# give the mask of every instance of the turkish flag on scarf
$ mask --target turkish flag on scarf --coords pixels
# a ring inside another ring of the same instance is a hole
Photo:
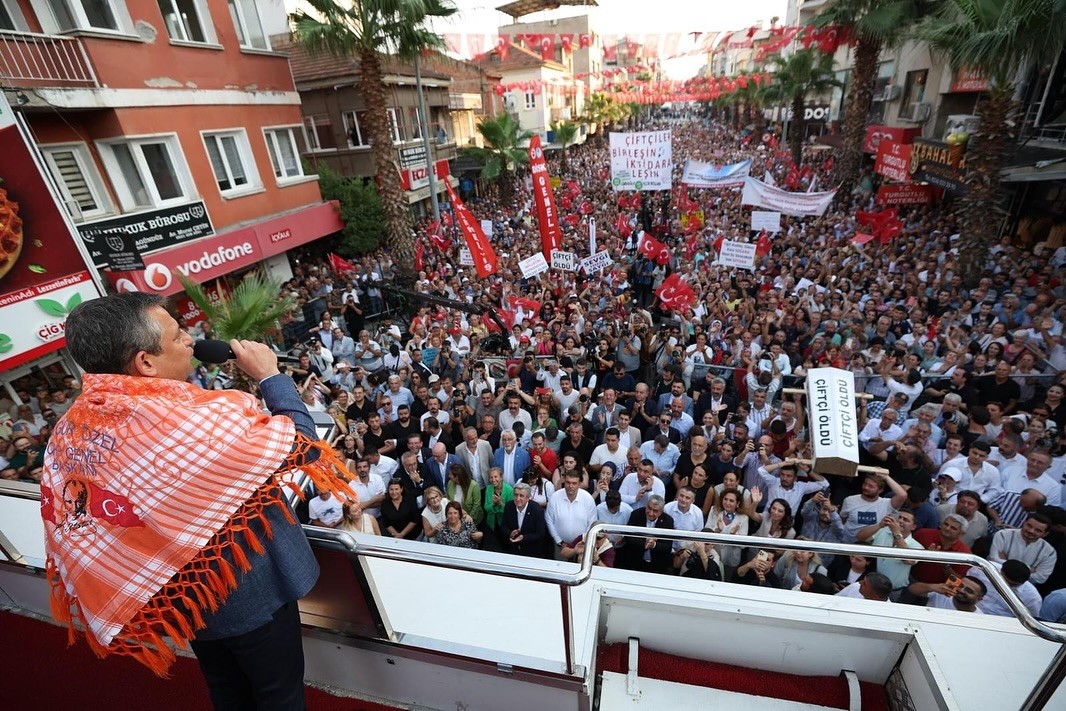
[[[424,244],[420,241],[418,241],[415,246],[414,259],[414,266],[416,271],[422,271],[424,264]]]
[[[89,510],[92,516],[123,527],[138,527],[144,525],[143,521],[133,512],[133,508],[128,498],[120,494],[113,493],[96,485],[90,481],[86,481],[89,491]]]
[[[695,293],[692,287],[682,279],[676,272],[666,278],[656,293],[663,307],[668,310],[683,310],[690,307],[695,301]]]
[[[485,236],[478,222],[463,203],[448,181],[444,182],[462,234],[471,253],[478,276],[484,278],[496,272],[497,268],[497,258],[491,244]]]

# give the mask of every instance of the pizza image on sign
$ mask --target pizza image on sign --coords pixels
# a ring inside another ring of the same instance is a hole
[[[4,278],[14,266],[22,250],[23,244],[23,223],[19,213],[19,204],[10,198],[4,188],[0,186],[0,279]]]

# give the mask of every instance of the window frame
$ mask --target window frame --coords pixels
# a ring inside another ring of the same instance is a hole
[[[84,8],[84,0],[29,0],[41,25],[42,32],[46,34],[63,34],[77,32],[88,32],[131,36],[135,34],[133,23],[125,2],[118,0],[101,0],[107,3],[116,24],[115,28],[93,26],[90,22]],[[73,26],[67,27],[62,24],[54,9],[54,3],[62,4],[70,18]]]
[[[369,148],[371,146],[369,137],[364,137],[363,132],[362,125],[358,117],[360,113],[366,113],[366,110],[361,111],[357,110],[348,110],[342,112],[342,120],[345,130],[345,136],[348,148],[353,150],[365,148]],[[353,143],[350,137],[353,124],[359,139],[359,143]],[[349,121],[350,117],[351,123]]]
[[[39,145],[44,162],[57,189],[67,205],[77,205],[77,203],[65,181],[60,177],[54,154],[64,152],[71,153],[80,171],[85,184],[97,206],[95,210],[85,211],[78,205],[76,216],[71,208],[67,206],[67,212],[75,222],[94,220],[116,213],[113,202],[87,144],[83,142],[65,142]]]
[[[184,22],[179,25],[184,37],[176,37],[170,34],[170,28],[167,24],[166,16],[161,5],[165,3],[171,6],[175,16],[180,17],[179,9],[177,5],[177,0],[157,0],[157,5],[169,38],[172,43],[186,44],[202,46],[207,45],[218,46],[218,42],[209,8],[205,0],[191,0],[196,13],[196,18],[200,25],[200,29],[204,37],[204,40],[196,40],[188,36],[188,32]]]
[[[406,142],[406,134],[404,130],[403,115],[396,107],[387,107],[387,120],[393,145],[397,145]]]
[[[262,182],[245,128],[240,127],[201,130],[200,134],[206,157],[215,179],[215,184],[223,198],[234,198],[261,191],[263,187]],[[232,138],[247,182],[242,185],[237,185],[230,163],[230,155],[223,149],[222,138]],[[227,172],[226,178],[230,181],[232,187],[223,189],[219,183],[221,178],[217,173],[208,146],[209,139],[214,139],[221,159]]]
[[[138,212],[185,204],[199,198],[198,192],[177,134],[173,132],[154,134],[142,134],[130,136],[119,136],[95,141],[98,151],[123,212]],[[164,199],[160,196],[154,180],[145,180],[152,177],[140,146],[161,143],[167,147],[169,158],[175,172],[176,181],[182,192],[182,196]],[[138,205],[113,148],[120,144],[128,146],[134,159],[141,180],[144,184],[149,200],[149,205]]]
[[[305,181],[317,176],[305,174],[301,158],[300,147],[296,137],[296,132],[302,129],[302,125],[296,124],[281,125],[261,127],[267,148],[268,156],[271,160],[271,166],[277,185],[282,186]],[[297,166],[298,174],[292,176],[278,175],[278,170],[273,166],[276,159],[280,165],[280,153],[276,144],[276,137],[277,133],[287,133],[290,139]]]
[[[6,14],[9,16],[13,26],[12,32],[30,32],[29,24],[26,22],[24,14],[17,0],[0,0],[0,5],[2,5]]]
[[[227,0],[227,6],[237,34],[238,43],[242,50],[259,51],[272,51],[271,43],[255,1],[251,0],[251,5],[256,14],[255,18],[258,23],[260,33],[263,39],[264,46],[257,46],[248,42],[247,19],[245,15],[244,0]]]
[[[524,92],[524,102],[525,110],[537,110],[537,93],[532,90],[528,90]]]
[[[319,140],[317,119],[324,118],[327,123],[322,125],[329,127],[330,136],[332,134],[332,116],[327,113],[318,113],[320,114],[306,115],[303,117],[302,124],[304,128],[304,132],[307,139],[306,143],[308,151],[314,153],[320,153],[333,152],[338,150],[337,146],[322,147]]]

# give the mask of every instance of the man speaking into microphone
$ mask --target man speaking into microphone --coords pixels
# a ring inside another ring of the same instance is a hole
[[[164,636],[181,645],[191,642],[217,709],[304,709],[303,652],[297,600],[309,592],[320,574],[313,552],[280,491],[299,470],[308,473],[319,491],[330,490],[343,500],[354,496],[338,475],[344,465],[316,441],[314,424],[289,378],[280,375],[275,354],[264,343],[230,340],[235,365],[257,382],[270,415],[262,413],[254,396],[236,391],[208,391],[185,382],[193,368],[193,341],[165,309],[162,297],[129,292],[81,303],[66,321],[67,348],[85,372],[82,394],[57,424],[46,451],[41,492],[53,616],[71,626],[82,622],[91,648],[99,657],[111,653],[131,656],[163,676],[175,657]]]

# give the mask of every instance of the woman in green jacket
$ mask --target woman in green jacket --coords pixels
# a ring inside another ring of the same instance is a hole
[[[465,512],[472,518],[475,525],[480,526],[484,518],[481,489],[477,482],[473,481],[464,466],[456,464],[449,469],[446,490],[448,499],[452,501],[459,501],[462,505]]]
[[[513,500],[513,486],[503,481],[503,473],[501,467],[492,467],[489,471],[487,477],[488,484],[484,493],[484,506],[486,530],[494,539],[499,540],[501,535],[499,529],[502,523],[504,508],[507,502]]]

